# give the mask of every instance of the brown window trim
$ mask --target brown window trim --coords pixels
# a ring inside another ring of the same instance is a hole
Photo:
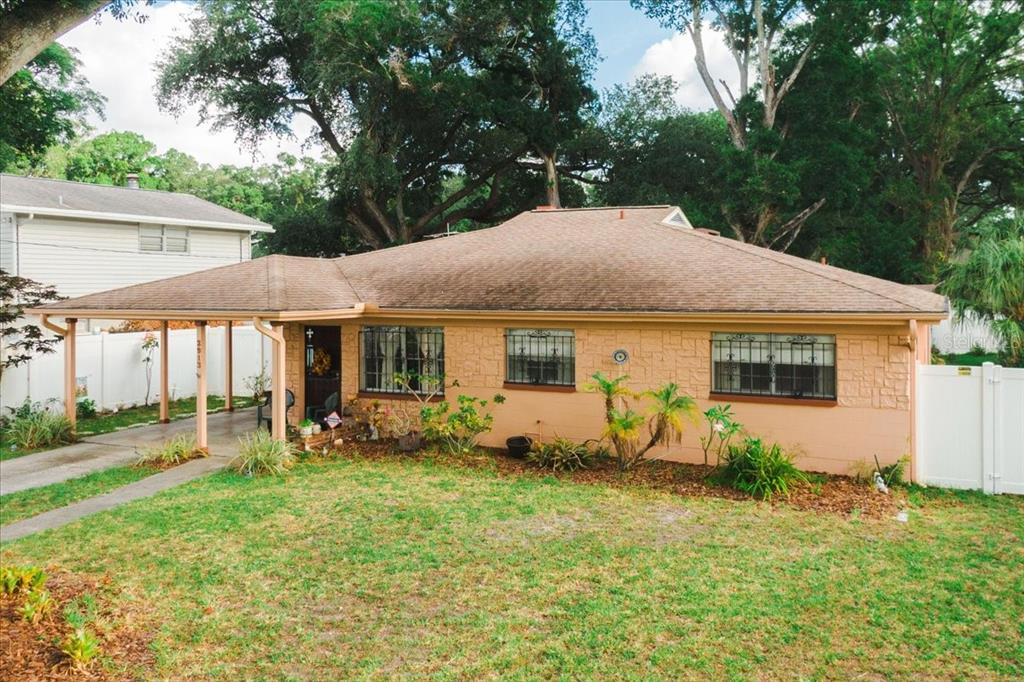
[[[376,392],[372,391],[359,391],[356,398],[370,400],[389,400],[412,401],[418,401],[417,397],[409,393]],[[442,402],[445,398],[444,394],[439,394],[426,399],[426,402]]]
[[[834,407],[838,405],[837,399],[819,398],[794,398],[781,396],[759,395],[716,392],[710,392],[708,399],[719,401],[762,403],[768,403],[817,407]]]
[[[511,382],[506,381],[503,385],[503,389],[510,390],[541,391],[565,393],[575,393],[576,389],[575,385],[570,386],[566,385],[544,384],[534,384]]]

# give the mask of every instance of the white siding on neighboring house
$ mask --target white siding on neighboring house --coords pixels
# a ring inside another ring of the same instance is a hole
[[[19,217],[19,275],[56,286],[61,295],[72,297],[230,264],[250,257],[248,231],[189,228],[189,254],[140,251],[139,225],[46,218],[30,219]]]
[[[15,238],[14,215],[7,213],[0,213],[0,269],[12,274],[16,274],[16,259]]]

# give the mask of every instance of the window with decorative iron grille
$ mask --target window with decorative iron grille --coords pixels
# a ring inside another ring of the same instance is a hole
[[[751,334],[747,333],[713,333],[712,338],[713,392],[815,399],[836,399],[835,336],[821,335]]]
[[[573,330],[545,329],[509,329],[506,333],[506,379],[507,383],[559,386],[575,386],[575,342]]]
[[[369,392],[390,393],[403,393],[407,391],[395,379],[396,374],[409,375],[411,388],[422,393],[432,392],[440,386],[444,376],[444,339],[443,328],[433,327],[365,326],[360,331],[360,390]]]

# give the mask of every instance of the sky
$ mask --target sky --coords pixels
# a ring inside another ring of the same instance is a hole
[[[171,2],[143,8],[147,21],[116,21],[107,14],[83,24],[63,36],[59,42],[76,50],[82,63],[81,71],[92,87],[107,98],[105,120],[92,116],[90,123],[98,133],[114,130],[137,131],[156,144],[159,154],[173,147],[205,163],[243,165],[273,161],[280,152],[317,156],[321,149],[307,144],[314,125],[302,116],[295,119],[294,138],[265,141],[255,152],[239,144],[232,129],[214,131],[208,123],[201,123],[197,109],[186,110],[177,118],[160,110],[155,93],[155,65],[176,34],[187,31],[187,18],[194,9],[187,2]],[[673,76],[680,85],[676,100],[684,106],[696,110],[711,108],[711,101],[697,75],[693,60],[693,48],[688,36],[673,33],[629,6],[627,0],[588,0],[589,20],[601,58],[594,77],[594,85],[600,92],[618,83],[627,83],[645,73]],[[727,80],[735,80],[735,66],[718,34],[704,36],[711,73],[724,74]]]

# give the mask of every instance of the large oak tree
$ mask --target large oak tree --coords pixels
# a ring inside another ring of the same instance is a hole
[[[580,111],[594,97],[586,82],[592,44],[573,18],[583,11],[579,2],[560,6],[556,0],[407,0],[386,3],[261,0],[253,2],[207,0],[192,21],[190,34],[178,39],[162,62],[158,95],[170,111],[194,103],[216,127],[233,129],[245,142],[290,133],[295,117],[304,116],[316,123],[316,139],[337,158],[332,174],[337,204],[356,234],[370,247],[408,242],[464,221],[491,221],[512,203],[517,209],[539,200],[536,194],[505,196],[532,186],[523,173],[542,174],[548,198],[557,201],[556,149],[582,126]]]

